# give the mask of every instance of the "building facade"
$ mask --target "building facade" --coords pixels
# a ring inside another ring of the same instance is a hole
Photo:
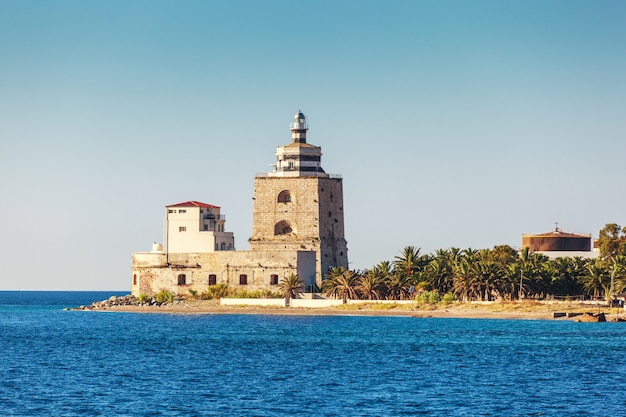
[[[201,253],[235,249],[233,232],[225,232],[225,216],[220,213],[220,207],[195,201],[190,201],[166,207],[165,244],[168,253]]]
[[[202,292],[210,285],[220,284],[249,289],[275,289],[281,280],[291,274],[297,274],[303,279],[306,292],[320,286],[325,273],[333,266],[348,268],[347,245],[344,235],[343,192],[341,176],[326,174],[321,166],[321,148],[306,143],[307,124],[305,117],[299,110],[290,126],[292,140],[290,144],[278,147],[276,152],[277,162],[273,171],[255,176],[254,185],[253,228],[249,251],[235,251],[234,234],[225,231],[225,217],[218,206],[192,201],[166,206],[165,247],[155,244],[152,251],[132,254],[132,291],[133,295],[152,294],[164,290],[186,295],[191,290]]]

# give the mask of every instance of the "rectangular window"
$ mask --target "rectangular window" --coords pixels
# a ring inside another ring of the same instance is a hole
[[[239,281],[240,285],[247,285],[247,275],[245,274],[241,274],[239,278]]]
[[[208,285],[216,285],[216,275],[214,274],[210,274],[208,278]]]
[[[179,232],[184,232],[186,231],[186,227],[185,226],[181,226],[180,228],[179,226]]]
[[[278,275],[276,274],[272,274],[270,277],[270,285],[278,285]]]
[[[175,210],[170,209],[169,208],[168,213],[175,213]]]
[[[184,209],[182,209],[177,212],[181,213],[186,213],[186,210]]]

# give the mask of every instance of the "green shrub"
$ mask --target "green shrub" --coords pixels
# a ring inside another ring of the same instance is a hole
[[[426,291],[419,295],[417,301],[422,303],[425,304],[436,304],[440,302],[441,298],[439,292],[436,290],[432,290],[430,291]]]
[[[217,299],[229,296],[230,292],[231,292],[227,284],[223,283],[212,285],[208,286],[207,290],[200,295],[200,298],[204,300]]]
[[[233,298],[261,298],[260,295],[261,292],[258,290],[249,290],[244,288],[244,289],[239,290],[234,292],[232,295]]]
[[[189,292],[190,296],[195,299],[199,298],[198,297],[198,291],[193,289],[190,289]]]
[[[441,302],[446,305],[449,304],[453,303],[456,299],[453,293],[446,293],[442,298]]]
[[[159,303],[172,302],[174,297],[172,292],[166,290],[162,290],[157,293],[156,293],[154,297],[156,302]]]
[[[145,293],[141,293],[137,298],[137,302],[142,303],[146,303],[150,301],[151,297],[149,296]]]

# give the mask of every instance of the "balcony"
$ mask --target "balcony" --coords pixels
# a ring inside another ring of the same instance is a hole
[[[308,123],[301,123],[293,122],[295,123],[290,123],[290,130],[303,130],[308,129]]]

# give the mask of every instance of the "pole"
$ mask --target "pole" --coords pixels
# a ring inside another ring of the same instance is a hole
[[[523,269],[520,269],[520,279],[519,296],[519,301],[523,300],[522,299],[522,294],[523,276]]]
[[[611,265],[610,268],[610,274],[611,280],[610,285],[609,304],[610,305],[612,304],[614,288],[614,269],[615,269],[613,265]]]

